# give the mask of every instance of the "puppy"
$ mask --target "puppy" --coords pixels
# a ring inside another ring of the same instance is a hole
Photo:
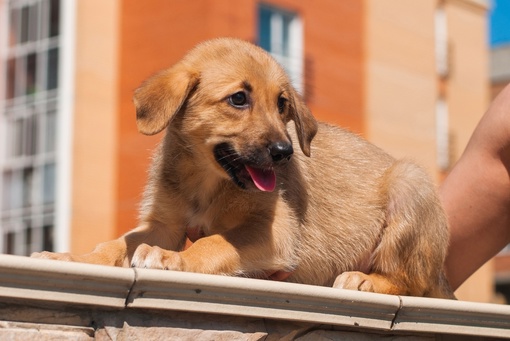
[[[139,226],[119,239],[99,244],[93,252],[83,255],[37,253],[35,257],[120,266],[129,266],[261,278],[285,279],[294,282],[390,294],[437,297],[452,297],[442,271],[448,240],[447,222],[431,181],[421,168],[409,161],[397,161],[381,150],[355,135],[337,127],[322,123],[318,124],[292,85],[282,67],[264,50],[241,40],[223,38],[204,42],[193,49],[177,64],[147,80],[134,93],[138,131],[150,136],[166,129],[166,135],[155,152],[141,208]],[[185,250],[186,237],[195,242]]]

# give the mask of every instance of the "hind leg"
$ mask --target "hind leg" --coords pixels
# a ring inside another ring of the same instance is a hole
[[[447,222],[433,185],[424,171],[414,164],[406,161],[397,161],[384,175],[381,185],[383,204],[386,210],[385,222],[382,228],[380,241],[372,254],[370,270],[368,274],[357,272],[347,272],[340,275],[335,282],[335,287],[388,294],[422,296],[451,297],[441,278],[448,240]]]

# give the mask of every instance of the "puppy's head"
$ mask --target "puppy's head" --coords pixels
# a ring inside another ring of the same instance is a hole
[[[300,146],[305,155],[310,156],[310,144],[317,131],[317,123],[299,95],[292,86],[282,67],[264,50],[244,41],[227,38],[222,38],[205,42],[194,48],[177,64],[147,80],[134,93],[138,130],[147,135],[156,134],[168,126],[172,134],[178,134],[201,158],[209,158],[216,173],[229,178],[242,188],[272,191],[275,186],[275,168],[289,159],[293,153],[292,142],[285,126],[290,120],[294,121]]]

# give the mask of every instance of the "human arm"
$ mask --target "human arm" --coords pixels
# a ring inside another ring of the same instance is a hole
[[[499,95],[493,102],[477,126],[463,154],[443,183],[440,189],[440,196],[447,214],[450,226],[450,243],[449,252],[445,264],[447,276],[451,286],[455,290],[473,273],[488,260],[496,254],[506,245],[510,243],[510,84]]]

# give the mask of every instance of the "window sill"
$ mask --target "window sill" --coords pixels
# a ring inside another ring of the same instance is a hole
[[[54,261],[0,254],[0,334],[18,331],[42,333],[42,326],[53,332],[82,332],[90,339],[105,331],[121,330],[127,326],[131,316],[145,316],[128,325],[132,328],[155,328],[161,332],[171,332],[168,328],[177,328],[182,333],[213,329],[215,333],[231,331],[229,320],[240,333],[261,333],[266,336],[278,330],[279,335],[307,328],[315,333],[319,330],[329,333],[362,333],[386,336],[412,335],[452,337],[463,335],[510,338],[510,306],[424,298],[383,295],[288,283],[179,272],[128,268],[120,268]],[[246,325],[246,321],[266,321],[256,328],[253,323]],[[148,311],[158,317],[157,323],[147,317]],[[176,321],[175,316],[186,316],[180,325]],[[279,328],[268,329],[267,321]],[[204,325],[204,316],[210,323],[208,327]]]

